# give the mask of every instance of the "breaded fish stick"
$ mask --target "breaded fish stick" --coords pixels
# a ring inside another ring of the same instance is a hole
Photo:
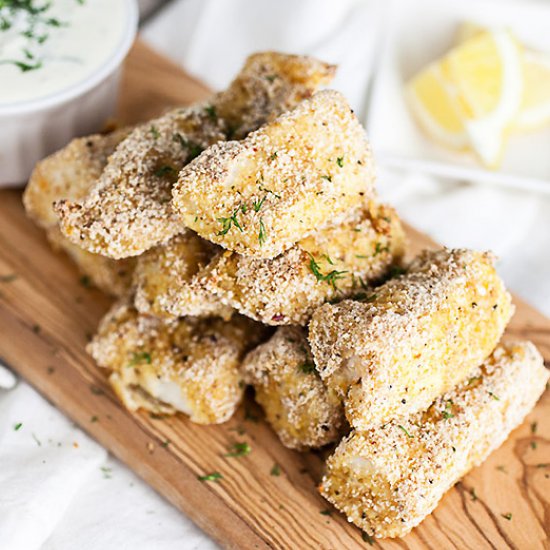
[[[405,237],[397,214],[388,206],[376,204],[372,201],[341,225],[321,230],[311,236],[304,239],[290,249],[273,259],[258,259],[231,252],[220,253],[202,272],[201,279],[205,287],[224,303],[236,309],[245,315],[269,325],[305,325],[316,307],[327,301],[365,293],[365,288],[387,275],[392,266],[400,263],[405,247]]]
[[[181,232],[183,228],[180,218],[174,215],[171,205],[171,190],[181,168],[209,146],[230,137],[240,138],[311,94],[320,85],[329,81],[334,73],[334,67],[311,58],[272,53],[252,55],[228,90],[215,95],[205,104],[173,110],[154,120],[137,127],[110,157],[108,165],[85,200],[59,202],[57,208],[61,218],[63,232],[71,241],[91,252],[100,253],[116,259],[137,255]]]
[[[336,67],[311,57],[283,54],[275,52],[259,52],[248,57],[243,68],[227,90],[216,95],[212,102],[219,117],[224,120],[227,128],[227,139],[242,139],[249,133],[257,129],[262,125],[273,120],[280,114],[293,108],[301,101],[311,96],[319,87],[330,83],[336,73]]]
[[[124,404],[130,410],[141,408],[157,413],[172,414],[179,411],[189,415],[192,421],[201,424],[223,423],[231,417],[242,397],[244,386],[239,368],[244,354],[260,340],[263,334],[261,327],[243,317],[236,316],[229,322],[217,319],[184,318],[168,324],[149,316],[140,316],[127,300],[116,303],[101,322],[97,334],[86,348],[100,366],[112,370],[109,381]]]
[[[320,488],[321,494],[347,516],[348,520],[375,537],[402,537],[431,513],[445,492],[472,468],[483,462],[489,454],[503,443],[513,429],[521,423],[543,392],[549,377],[541,356],[531,342],[521,342],[501,345],[481,367],[475,370],[467,381],[436,400],[426,412],[417,413],[406,420],[393,421],[364,432],[355,431],[342,441],[327,463],[327,471]]]
[[[261,345],[248,354],[243,363],[243,373],[246,382],[253,385],[255,389],[255,399],[264,409],[267,420],[286,447],[302,450],[320,447],[338,439],[345,424],[342,402],[336,394],[325,387],[315,370],[305,331],[297,327],[280,327],[268,342]]]
[[[137,265],[134,274],[135,296],[135,306],[140,313],[153,315],[170,319],[183,316],[210,316],[217,315],[229,320],[234,309],[224,305],[199,282],[197,275],[217,252],[218,248],[187,229],[185,232],[172,238],[168,243],[156,247],[146,252],[138,258]]]
[[[374,168],[365,132],[342,95],[334,91],[321,91],[242,140],[219,143],[211,147],[181,171],[173,190],[173,206],[183,223],[208,240],[240,254],[262,258],[273,258],[303,238],[326,226],[335,225],[344,220],[347,213],[373,196]]]
[[[108,157],[120,142],[128,133],[130,129],[122,129],[108,134],[99,134],[73,140],[64,148],[39,162],[34,169],[23,196],[26,212],[37,224],[46,230],[48,239],[55,249],[64,251],[75,263],[83,275],[87,276],[92,284],[104,292],[116,296],[122,296],[130,287],[135,260],[131,258],[118,261],[85,251],[69,241],[59,230],[59,220],[52,203],[60,199],[80,200],[86,195],[101,173],[107,162]]]
[[[108,157],[113,153],[116,147],[128,134],[131,129],[125,128],[106,134],[96,134],[85,137],[73,139],[67,146],[37,163],[31,175],[23,196],[23,201],[27,215],[40,226],[46,229],[58,226],[59,219],[53,207],[54,202],[63,199],[78,201],[85,197],[106,166]]]
[[[511,298],[494,268],[492,254],[457,249],[425,251],[415,259],[406,274],[390,280],[370,293],[362,302],[347,300],[335,305],[325,304],[313,314],[309,337],[318,370],[326,384],[344,395],[347,419],[354,428],[364,430],[424,409],[437,397],[465,379],[495,348],[513,312]]]

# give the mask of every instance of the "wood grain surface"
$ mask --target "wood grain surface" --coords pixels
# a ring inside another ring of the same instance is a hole
[[[350,549],[370,547],[359,531],[334,510],[328,516],[320,512],[332,509],[315,491],[323,468],[322,453],[297,453],[284,448],[262,419],[260,411],[250,402],[246,402],[231,421],[219,426],[203,427],[189,422],[184,416],[153,418],[144,413],[132,414],[123,409],[106,382],[106,375],[96,367],[83,348],[110,302],[98,291],[80,286],[77,271],[66,257],[51,251],[41,231],[25,218],[19,191],[1,191],[0,196],[0,338],[0,357],[91,435],[227,549]],[[550,394],[548,390],[526,421],[484,465],[472,472],[448,493],[434,513],[405,539],[377,541],[375,545],[385,548],[422,549],[548,548],[550,521]],[[181,104],[205,97],[207,88],[138,42],[128,59],[120,111],[121,120],[129,123],[153,115],[169,105]],[[507,335],[534,340],[550,365],[550,321],[517,298],[517,311]],[[230,444],[246,440],[253,449],[247,457],[224,458]],[[429,239],[410,228],[412,250],[434,245]],[[224,476],[219,482],[201,482],[196,477],[216,471]],[[280,475],[270,474],[275,463],[280,466]]]

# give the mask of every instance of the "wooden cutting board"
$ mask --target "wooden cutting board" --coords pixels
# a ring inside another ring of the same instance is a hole
[[[204,427],[193,424],[182,416],[159,419],[144,413],[132,414],[123,409],[106,382],[106,375],[95,366],[83,348],[110,302],[96,290],[81,287],[76,270],[67,258],[51,251],[41,231],[25,218],[19,191],[1,191],[0,202],[0,357],[107,449],[117,456],[224,547],[239,549],[351,549],[368,547],[360,532],[334,510],[329,516],[320,512],[332,509],[315,491],[324,465],[320,453],[299,453],[283,448],[252,403],[246,403],[231,421],[219,426]],[[375,542],[383,548],[458,548],[462,549],[505,548],[537,549],[546,546],[550,527],[550,397],[548,390],[528,419],[482,467],[475,470],[447,494],[434,513],[403,540]],[[128,59],[119,117],[126,123],[150,117],[169,105],[186,103],[205,97],[207,88],[138,42]],[[516,297],[517,312],[507,334],[533,340],[550,363],[550,321]],[[238,441],[247,441],[253,447],[250,455],[240,458],[224,458],[229,446]],[[409,229],[414,251],[433,244],[427,237]],[[216,471],[223,475],[221,482],[200,482],[196,477]],[[275,463],[281,468],[279,476],[270,474]],[[536,432],[532,434],[532,422],[537,422]],[[503,516],[512,513],[511,521]]]

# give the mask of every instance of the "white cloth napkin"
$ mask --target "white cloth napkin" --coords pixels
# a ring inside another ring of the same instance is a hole
[[[0,393],[0,547],[12,550],[133,549],[188,550],[194,548],[203,550],[217,547],[200,530],[88,437],[27,385],[22,382],[10,393]],[[358,113],[363,117],[370,77],[377,50],[383,0],[178,0],[168,5],[145,29],[144,36],[152,45],[216,89],[226,85],[249,53],[265,49],[311,54],[340,65],[335,87],[344,92]],[[500,270],[510,287],[550,316],[550,284],[547,274],[550,267],[550,200],[531,194],[481,186],[472,183],[441,181],[418,174],[391,172],[381,167],[379,181],[380,194],[397,207],[403,217],[444,244],[494,250],[500,257]]]

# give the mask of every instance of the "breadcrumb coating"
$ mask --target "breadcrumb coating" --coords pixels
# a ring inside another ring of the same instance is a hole
[[[139,256],[134,274],[135,296],[135,307],[141,313],[167,318],[186,316],[196,316],[200,317],[217,315],[228,320],[233,313],[233,309],[224,305],[199,282],[198,275],[204,266],[208,264],[219,248],[201,238],[187,229],[185,232],[172,238],[168,243],[156,247]]]
[[[63,232],[71,241],[89,251],[117,258],[139,255],[150,248],[169,239],[183,230],[181,220],[173,213],[171,205],[171,190],[181,168],[209,146],[230,137],[241,137],[311,94],[318,86],[330,81],[334,73],[334,67],[311,58],[271,53],[252,55],[228,90],[215,95],[205,104],[173,110],[162,116],[138,127],[123,141],[110,158],[107,166],[91,191],[82,201],[59,201],[56,208],[61,218]]]
[[[262,258],[273,258],[300,240],[324,227],[344,221],[350,211],[374,196],[374,171],[370,148],[363,128],[340,92],[321,91],[242,140],[219,143],[211,147],[181,171],[173,190],[173,206],[184,224],[206,239],[240,254]]]
[[[101,322],[97,333],[86,349],[100,366],[112,370],[109,381],[124,404],[130,410],[141,408],[157,413],[172,414],[178,411],[189,415],[192,421],[201,424],[222,423],[231,417],[242,398],[244,387],[240,370],[240,365],[244,354],[262,339],[264,332],[262,327],[243,317],[234,316],[230,323],[216,318],[203,319],[183,318],[167,324],[154,317],[140,315],[126,299],[114,305]]]
[[[336,67],[310,57],[283,54],[275,52],[259,52],[248,57],[243,68],[227,90],[217,95],[213,101],[217,114],[226,122],[228,139],[241,139],[264,124],[273,120],[280,114],[293,108],[304,99],[309,98],[319,87],[330,83],[336,73]]]
[[[301,241],[290,249],[273,259],[258,259],[228,251],[219,254],[202,272],[201,280],[206,288],[226,304],[236,309],[243,314],[269,325],[305,325],[316,307],[329,300],[341,299],[351,295],[362,295],[367,287],[387,275],[392,266],[400,263],[405,249],[405,236],[396,212],[390,207],[370,201],[362,210],[357,211],[341,225],[321,230]]]
[[[472,468],[482,463],[492,451],[499,447],[532,409],[545,388],[550,374],[543,364],[543,359],[533,344],[526,341],[500,345],[483,365],[472,372],[470,378],[436,400],[427,411],[415,414],[405,420],[390,422],[364,432],[354,431],[342,441],[327,463],[327,470],[320,487],[321,494],[347,516],[348,520],[375,537],[402,537],[432,512],[446,491]]]
[[[406,274],[390,280],[367,295],[363,301],[347,300],[335,305],[325,304],[313,314],[309,334],[310,342],[317,367],[326,384],[344,396],[347,419],[354,428],[364,430],[428,407],[435,398],[466,378],[495,348],[513,312],[511,298],[493,267],[494,259],[491,254],[458,249],[425,251],[414,260]]]
[[[184,227],[174,215],[171,206],[171,189],[181,167],[201,151],[217,141],[224,139],[223,126],[220,120],[211,117],[205,104],[173,110],[156,119],[135,128],[125,140],[120,143],[109,159],[106,167],[83,201],[58,201],[55,206],[60,218],[62,232],[74,243],[90,252],[97,253],[117,259],[137,255],[183,231]]]
[[[246,382],[253,385],[255,389],[255,399],[264,409],[267,419],[285,446],[300,450],[320,447],[337,440],[346,424],[341,399],[333,392],[326,388],[315,370],[305,331],[298,327],[280,327],[270,340],[249,353],[243,363],[243,371]]]
[[[118,143],[127,136],[129,129],[122,129],[108,134],[98,134],[72,140],[66,147],[39,162],[34,169],[23,196],[24,205],[28,215],[41,227],[45,229],[50,243],[54,249],[64,251],[75,263],[81,273],[89,279],[91,284],[108,294],[121,297],[130,288],[135,262],[134,258],[118,261],[85,251],[72,243],[62,235],[58,227],[59,219],[53,207],[55,201],[63,199],[78,200],[84,197],[101,173],[107,162],[108,157],[114,150]]]
[[[74,139],[62,149],[38,162],[32,173],[23,195],[23,202],[28,216],[40,226],[46,229],[58,226],[59,219],[53,207],[54,202],[63,199],[74,201],[83,199],[102,172],[107,163],[107,159],[113,152],[118,144],[128,135],[129,129],[125,128],[106,134],[97,134]]]

